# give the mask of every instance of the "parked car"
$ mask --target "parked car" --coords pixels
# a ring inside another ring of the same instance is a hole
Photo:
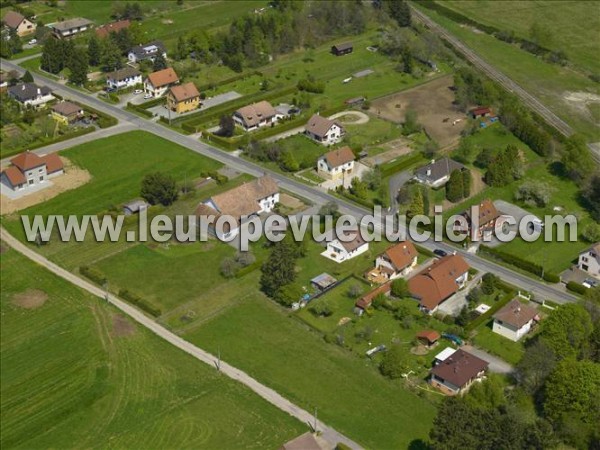
[[[133,94],[136,95],[143,93],[143,90],[139,89],[137,89],[133,91]]]
[[[448,253],[445,251],[441,249],[434,249],[433,252],[436,256],[441,257],[439,258],[447,256]]]
[[[589,288],[594,288],[598,286],[599,282],[595,280],[591,279],[585,279],[582,284],[584,287]]]
[[[28,43],[29,45],[33,45],[37,44],[37,39],[33,38],[35,39],[31,39]]]
[[[106,87],[105,90],[106,93],[113,93],[117,91],[117,89],[113,87]]]
[[[148,93],[144,95],[143,99],[145,99],[145,100],[153,98],[152,94]]]

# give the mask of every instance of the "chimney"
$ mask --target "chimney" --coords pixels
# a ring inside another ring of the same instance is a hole
[[[431,164],[434,164],[435,163],[435,159],[432,159],[431,162]]]
[[[428,176],[431,176],[431,170],[429,167],[426,172],[427,177]]]
[[[41,89],[39,88],[37,88],[37,95],[41,95]]]

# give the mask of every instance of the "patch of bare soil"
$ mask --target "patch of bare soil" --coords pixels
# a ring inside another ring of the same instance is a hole
[[[116,337],[124,337],[133,335],[135,332],[135,326],[125,317],[119,314],[113,314],[113,322],[112,335]]]
[[[436,79],[411,89],[374,100],[371,104],[370,113],[393,122],[402,123],[408,110],[416,111],[419,123],[421,123],[429,135],[439,144],[442,149],[455,145],[460,140],[460,134],[466,124],[466,118],[465,113],[459,110],[453,103],[455,99],[452,75],[448,75]],[[462,119],[455,123],[456,119]]]
[[[563,99],[567,104],[570,107],[589,120],[596,121],[597,119],[591,111],[593,108],[597,108],[600,103],[600,95],[580,91],[578,92],[565,92]]]
[[[48,295],[44,291],[37,289],[27,289],[26,291],[13,295],[12,303],[17,306],[21,308],[28,309],[36,309],[42,306],[48,300]]]
[[[64,174],[51,178],[52,186],[43,189],[17,199],[10,199],[3,195],[0,198],[0,210],[2,215],[10,214],[48,200],[56,196],[65,191],[77,188],[86,183],[92,178],[89,172],[76,166],[67,159],[61,156],[64,166]]]
[[[289,195],[290,194],[282,193],[280,195],[280,203],[281,203],[285,206],[293,210],[300,208],[305,205],[304,204],[304,203],[298,199]]]

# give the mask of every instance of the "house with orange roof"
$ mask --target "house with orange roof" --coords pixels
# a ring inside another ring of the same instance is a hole
[[[355,161],[355,155],[348,145],[343,147],[329,152],[319,158],[317,164],[317,173],[323,178],[330,180],[337,180],[342,179],[346,176],[352,176],[354,169]]]
[[[150,73],[144,82],[144,90],[146,94],[150,94],[156,98],[161,97],[173,86],[179,83],[179,79],[177,73],[171,67]]]
[[[200,93],[193,82],[189,82],[184,84],[174,86],[170,88],[166,96],[167,102],[167,106],[170,110],[179,114],[195,110],[201,105]]]
[[[418,253],[413,243],[409,241],[402,241],[390,247],[376,258],[375,263],[375,267],[368,272],[366,277],[369,281],[379,283],[385,282],[406,275],[411,272],[416,265]]]
[[[51,178],[60,175],[64,173],[64,166],[59,156],[54,153],[41,156],[28,151],[18,155],[10,160],[11,165],[0,174],[0,181],[7,187],[14,191],[20,191],[45,183]]]
[[[438,308],[440,304],[447,300],[466,285],[468,278],[469,264],[459,255],[449,255],[437,260],[429,266],[417,274],[408,281],[408,288],[412,296],[420,302],[420,309],[429,314],[433,314]]]
[[[481,239],[484,234],[491,233],[494,229],[499,218],[501,218],[501,215],[490,198],[484,200],[460,214],[465,219],[461,221],[458,220],[454,223],[453,228],[455,232],[466,233],[470,235],[472,239]]]

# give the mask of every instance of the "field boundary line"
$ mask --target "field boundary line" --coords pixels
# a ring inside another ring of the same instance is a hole
[[[305,424],[316,424],[316,429],[322,433],[322,437],[330,442],[334,448],[340,441],[354,449],[363,449],[360,445],[319,420],[315,421],[314,416],[285,398],[274,390],[262,384],[243,371],[232,366],[173,333],[124,301],[61,267],[26,246],[9,233],[4,227],[0,227],[0,238],[14,250],[63,279],[97,297],[104,299],[135,321],[159,337],[202,362],[211,366],[219,365],[220,372],[232,379],[241,383],[265,400]]]

